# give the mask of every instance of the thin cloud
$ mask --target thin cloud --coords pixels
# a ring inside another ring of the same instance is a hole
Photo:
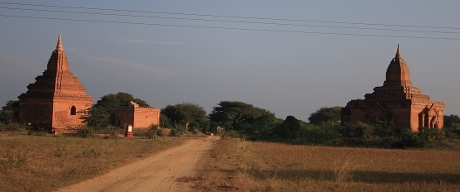
[[[116,58],[111,57],[91,56],[83,56],[83,57],[97,62],[97,66],[105,70],[110,71],[124,77],[135,77],[136,75],[135,74],[146,74],[156,77],[167,78],[176,76],[179,73],[174,70],[169,68],[158,66],[153,66],[145,64],[135,61]],[[135,75],[128,75],[126,74],[134,74]]]
[[[186,44],[185,42],[167,41],[151,41],[139,39],[113,39],[110,41],[117,42],[133,44],[148,44],[171,45],[182,45]]]

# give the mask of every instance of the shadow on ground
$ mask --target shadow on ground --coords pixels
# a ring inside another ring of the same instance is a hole
[[[441,183],[460,183],[460,174],[451,174],[435,173],[431,174],[421,173],[392,173],[384,172],[362,171],[354,171],[345,173],[341,175],[331,170],[249,170],[245,173],[249,174],[258,179],[264,180],[273,178],[285,180],[311,179],[329,181],[336,181],[338,176],[343,176],[341,181],[372,183],[387,183],[410,182]],[[222,169],[219,171],[228,173],[234,171],[230,170],[224,170]]]

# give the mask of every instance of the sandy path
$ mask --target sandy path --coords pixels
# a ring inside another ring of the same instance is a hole
[[[188,141],[184,144],[159,153],[142,161],[116,169],[105,175],[70,186],[61,189],[60,191],[77,191],[81,192],[98,191],[122,192],[129,191],[134,191],[138,192],[145,191],[179,191],[183,192],[192,190],[189,182],[178,182],[178,180],[193,180],[197,178],[194,168],[205,152],[213,146],[214,141],[220,138],[215,136],[195,139]]]

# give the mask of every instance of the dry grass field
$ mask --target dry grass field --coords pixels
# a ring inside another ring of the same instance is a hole
[[[197,183],[195,190],[202,191],[405,191],[460,191],[460,151],[400,150],[359,148],[350,148],[288,145],[275,143],[255,142],[242,141],[238,139],[223,139],[217,142],[216,146],[202,162],[199,169],[201,175],[205,178]]]
[[[134,161],[138,161],[159,151],[178,145],[185,142],[186,138],[161,138],[153,140],[151,139],[127,139],[123,138],[113,139],[105,139],[101,137],[91,138],[78,138],[72,137],[47,135],[43,136],[32,136],[16,134],[6,134],[2,133],[0,136],[0,191],[49,191],[103,174],[114,168]]]

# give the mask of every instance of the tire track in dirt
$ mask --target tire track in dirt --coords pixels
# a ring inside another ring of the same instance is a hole
[[[187,180],[192,181],[196,179],[195,167],[205,152],[209,150],[213,146],[214,142],[221,137],[210,136],[208,137],[189,140],[184,144],[161,152],[144,160],[118,168],[102,176],[90,180],[84,181],[75,185],[65,187],[59,190],[63,192],[86,192],[91,191],[106,192],[145,191],[179,191],[183,192],[188,191],[192,191],[191,187],[192,183],[188,182],[177,182]]]

